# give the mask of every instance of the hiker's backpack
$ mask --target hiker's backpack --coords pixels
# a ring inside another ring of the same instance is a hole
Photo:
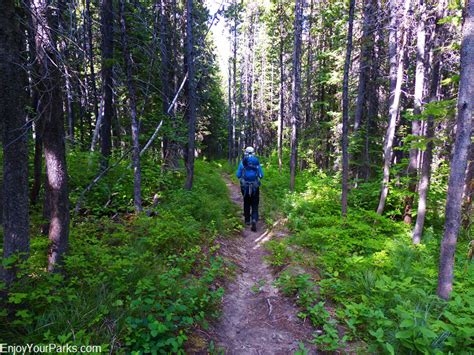
[[[243,167],[242,178],[247,182],[253,182],[258,180],[259,176],[259,162],[258,158],[252,155],[248,156],[243,157]]]

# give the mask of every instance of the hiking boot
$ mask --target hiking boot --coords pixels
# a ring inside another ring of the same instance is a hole
[[[250,225],[251,224],[250,220],[246,220],[245,223],[245,225]]]
[[[251,230],[254,232],[258,231],[257,230],[256,226],[256,222],[255,220],[253,221],[252,222]]]

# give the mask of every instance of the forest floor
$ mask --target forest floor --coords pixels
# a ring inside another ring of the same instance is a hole
[[[216,350],[224,350],[226,354],[288,354],[300,350],[303,343],[305,349],[311,353],[316,353],[315,347],[308,343],[314,331],[308,321],[304,321],[297,317],[299,310],[292,300],[280,293],[274,285],[275,277],[273,270],[267,263],[264,258],[268,253],[263,244],[273,237],[283,237],[284,230],[271,229],[260,221],[257,226],[257,232],[252,232],[248,226],[241,232],[241,238],[226,241],[223,252],[228,257],[237,265],[237,277],[228,284],[224,298],[221,319],[211,328]],[[224,176],[232,201],[242,207],[241,189],[228,177]]]

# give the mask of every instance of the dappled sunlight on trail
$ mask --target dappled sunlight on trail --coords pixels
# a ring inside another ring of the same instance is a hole
[[[310,325],[297,317],[298,311],[297,307],[290,299],[283,296],[273,284],[275,280],[272,270],[263,259],[268,254],[263,245],[275,235],[271,227],[276,227],[277,223],[269,228],[263,223],[259,221],[257,232],[252,232],[247,228],[242,231],[242,238],[235,240],[235,244],[231,246],[238,268],[240,272],[235,279],[227,288],[223,303],[223,314],[220,321],[213,329],[217,349],[222,349],[227,354],[290,354],[300,349],[300,343],[304,343],[306,349],[312,353],[316,353],[316,349],[309,344],[313,330]],[[238,204],[242,205],[242,200],[239,187],[226,178],[226,183],[228,187],[233,201]]]

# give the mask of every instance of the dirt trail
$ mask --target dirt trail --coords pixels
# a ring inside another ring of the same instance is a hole
[[[214,327],[213,331],[216,348],[224,350],[226,354],[291,354],[299,349],[299,343],[303,342],[312,355],[316,353],[315,348],[308,343],[314,330],[308,323],[304,324],[302,320],[297,317],[298,310],[296,305],[289,299],[280,293],[273,285],[275,278],[272,271],[263,258],[267,253],[262,244],[274,235],[259,221],[257,232],[251,232],[248,226],[242,231],[242,236],[231,247],[233,253],[232,258],[237,264],[240,270],[235,280],[227,287],[223,305],[223,314],[220,321]],[[231,198],[237,205],[242,206],[242,198],[239,187],[234,184],[229,178],[225,177],[226,183],[230,192]]]

